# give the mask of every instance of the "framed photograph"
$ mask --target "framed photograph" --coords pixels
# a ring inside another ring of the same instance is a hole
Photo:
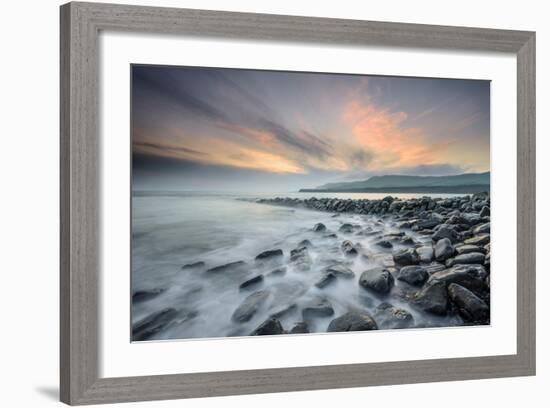
[[[61,7],[61,401],[72,405],[535,375],[535,34],[531,32],[71,2]]]

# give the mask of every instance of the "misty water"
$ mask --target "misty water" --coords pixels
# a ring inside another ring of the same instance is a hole
[[[414,327],[454,326],[461,323],[458,317],[437,317],[420,312],[410,307],[400,294],[407,289],[405,284],[397,280],[390,294],[382,299],[358,285],[360,273],[371,267],[391,262],[391,250],[373,246],[374,241],[382,234],[397,232],[395,221],[391,217],[351,214],[337,214],[254,203],[254,198],[283,196],[305,198],[310,196],[323,197],[320,193],[234,194],[154,192],[134,192],[132,204],[132,291],[160,290],[161,294],[145,301],[132,302],[132,323],[140,322],[148,316],[166,308],[178,309],[178,317],[163,330],[153,336],[152,340],[201,338],[248,335],[271,315],[293,305],[280,319],[285,330],[290,330],[295,323],[302,321],[301,307],[316,297],[323,296],[331,302],[335,312],[334,316],[315,319],[308,324],[311,332],[325,332],[331,319],[351,310],[365,310],[371,313],[382,301],[406,309],[414,316]],[[232,321],[232,314],[245,298],[257,290],[268,290],[269,298],[248,322],[239,323]],[[354,279],[338,279],[332,284],[319,290],[315,285],[321,277],[323,268],[333,263],[344,263],[355,272]],[[310,240],[312,265],[307,271],[297,269],[288,262],[290,253],[302,240]],[[365,257],[345,258],[340,249],[341,243],[347,239],[361,245]],[[226,273],[208,274],[203,270],[236,261],[246,261],[246,267]],[[254,260],[262,251],[282,248],[284,256],[274,261],[260,262]],[[341,194],[329,193],[328,197],[381,199],[387,194]],[[248,290],[239,290],[239,284],[259,274],[264,274],[264,281]],[[367,234],[337,232],[344,223],[357,224],[357,231],[367,231]],[[431,237],[408,231],[408,235],[420,242],[428,242]],[[318,222],[326,225],[328,231],[322,235],[311,230]],[[183,265],[204,261],[204,269],[182,269]],[[282,264],[288,267],[284,275],[268,274]],[[391,194],[403,198],[423,196],[419,194]],[[337,237],[329,237],[331,232],[337,233]],[[445,198],[451,195],[436,195]]]

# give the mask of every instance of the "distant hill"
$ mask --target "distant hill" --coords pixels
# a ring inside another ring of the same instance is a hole
[[[313,189],[302,189],[299,191],[308,192],[402,192],[442,192],[459,193],[489,191],[490,181],[490,172],[483,173],[466,173],[458,175],[448,176],[414,176],[394,175],[374,176],[366,180],[360,181],[333,183],[328,183]]]

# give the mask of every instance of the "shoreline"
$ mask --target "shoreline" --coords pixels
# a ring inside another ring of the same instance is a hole
[[[410,328],[490,324],[490,198],[488,193],[478,193],[469,196],[404,198],[386,197],[382,199],[298,198],[280,197],[254,199],[253,203],[325,212],[311,218],[310,225],[295,227],[293,238],[278,242],[263,239],[256,254],[229,256],[223,265],[206,257],[193,259],[193,263],[179,265],[174,278],[180,283],[174,286],[161,287],[158,281],[155,286],[134,288],[133,307],[144,308],[144,318],[133,323],[133,340],[255,335]],[[202,309],[210,296],[224,300],[224,307],[217,312]],[[220,330],[214,336],[202,331],[187,336],[203,320],[208,327],[219,326]]]

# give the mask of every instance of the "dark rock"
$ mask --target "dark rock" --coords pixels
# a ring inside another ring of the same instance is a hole
[[[444,262],[454,254],[454,249],[450,239],[446,238],[442,238],[436,243],[434,251],[435,259],[440,262]]]
[[[302,247],[291,250],[290,257],[290,262],[295,265],[299,269],[304,271],[310,269],[311,263],[311,258],[308,251],[307,247]]]
[[[434,251],[433,247],[429,246],[423,246],[415,249],[418,255],[420,263],[428,263],[432,261],[434,256]]]
[[[349,233],[353,232],[354,228],[354,227],[352,224],[346,223],[342,225],[341,225],[338,232]]]
[[[440,263],[434,262],[430,263],[432,264],[427,265],[423,265],[424,269],[428,272],[429,275],[435,274],[434,273],[442,271],[446,269],[446,266]]]
[[[256,292],[248,296],[238,307],[234,312],[232,316],[232,320],[238,322],[245,322],[250,320],[259,309],[265,302],[269,296],[269,292],[264,290]]]
[[[287,306],[286,306],[275,312],[271,313],[270,317],[277,318],[281,318],[293,312],[297,309],[297,305],[294,303]]]
[[[486,223],[478,226],[473,229],[473,234],[476,235],[490,233],[490,223]]]
[[[312,247],[312,243],[309,240],[305,239],[306,240],[302,240],[298,245],[298,247],[308,247],[308,248]]]
[[[411,245],[416,245],[417,242],[411,237],[410,236],[406,236],[402,238],[400,242],[401,242],[402,245],[413,246]]]
[[[305,322],[299,322],[294,325],[294,326],[290,331],[291,334],[298,334],[305,333],[309,333],[309,329],[307,323]]]
[[[390,291],[394,284],[394,279],[392,275],[388,269],[380,267],[375,267],[375,268],[364,271],[361,275],[359,279],[359,284],[365,288],[369,289],[381,294],[386,294]]]
[[[374,244],[376,245],[383,248],[392,248],[393,246],[393,245],[390,241],[386,240],[382,240],[378,241]]]
[[[207,273],[217,273],[233,271],[242,269],[246,264],[244,261],[235,261],[237,262],[233,262],[215,267],[206,270]]]
[[[487,324],[488,322],[490,313],[489,308],[485,302],[467,289],[457,284],[451,283],[448,288],[448,296],[458,309],[460,314],[465,320],[470,322]]]
[[[327,273],[324,273],[320,280],[315,284],[316,287],[321,289],[327,286],[336,280],[336,275],[330,272],[325,272]]]
[[[365,312],[359,312],[351,311],[339,317],[332,320],[327,328],[327,332],[338,332],[359,331],[363,331],[374,330],[378,329],[377,325],[374,319],[370,315]]]
[[[490,216],[490,208],[486,206],[484,206],[479,213],[480,217],[485,217]]]
[[[430,282],[431,278],[427,284],[420,291],[415,294],[411,300],[411,303],[417,307],[429,313],[440,315],[446,315],[448,303],[447,292],[447,288],[445,282],[439,281],[434,281]]]
[[[432,239],[435,243],[444,238],[448,238],[452,243],[456,243],[460,240],[460,236],[450,225],[446,224],[442,224],[432,236]]]
[[[334,274],[335,276],[342,277],[348,279],[352,279],[355,275],[355,273],[348,267],[342,264],[334,264],[325,268],[325,272]]]
[[[265,321],[257,328],[250,335],[272,335],[283,334],[284,332],[283,328],[279,320],[275,318],[270,318]]]
[[[472,265],[458,264],[446,270],[432,274],[427,283],[438,281],[444,282],[447,285],[455,283],[465,287],[468,289],[477,293],[485,288],[485,284],[484,282],[487,275],[485,268],[481,265]]]
[[[346,240],[347,241],[343,241],[341,245],[341,249],[345,256],[354,257],[358,255],[358,252],[355,245],[350,241]]]
[[[334,310],[331,304],[327,299],[323,298],[316,298],[304,306],[302,310],[302,316],[306,321],[312,318],[319,317],[326,317],[330,316],[334,314]]]
[[[411,285],[416,286],[420,286],[424,284],[428,280],[429,276],[427,272],[424,267],[420,266],[404,266],[399,272],[397,279],[405,282]]]
[[[317,223],[313,228],[313,231],[318,232],[322,232],[326,230],[326,226],[325,225],[321,223]]]
[[[256,256],[255,260],[265,260],[280,257],[284,256],[283,255],[283,251],[280,249],[276,249],[274,250],[268,250],[263,252]]]
[[[485,249],[481,247],[474,245],[460,245],[455,248],[458,255],[466,254],[474,252],[480,252],[484,253]]]
[[[270,276],[281,276],[286,274],[287,270],[288,269],[284,266],[282,267],[276,268],[271,271],[266,275]]]
[[[141,290],[135,291],[132,296],[132,301],[135,303],[147,301],[152,299],[158,296],[163,293],[166,289],[158,288],[154,288],[156,289]]]
[[[414,326],[414,319],[410,312],[403,309],[397,308],[387,302],[382,303],[376,308],[374,316],[379,328],[384,329],[395,329],[408,328]]]
[[[417,223],[413,221],[408,220],[410,221],[404,221],[398,224],[398,228],[403,229],[409,229]]]
[[[201,269],[205,267],[205,263],[201,261],[198,261],[198,262],[187,264],[182,266],[182,270]]]
[[[416,224],[418,228],[423,229],[431,229],[440,224],[441,220],[437,218],[428,218],[430,219],[425,219],[419,220]]]
[[[393,253],[393,258],[395,263],[404,266],[409,265],[413,265],[418,264],[420,260],[418,255],[416,251],[412,249],[403,249]]]
[[[255,286],[263,282],[264,278],[263,279],[263,275],[258,275],[240,284],[239,287],[240,290],[249,289],[253,286]]]
[[[485,261],[485,254],[477,252],[472,252],[468,253],[459,255],[452,259],[452,262],[447,266],[451,266],[459,264],[483,264]]]
[[[167,308],[157,312],[153,313],[135,324],[132,328],[132,337],[133,341],[142,341],[150,339],[159,332],[165,329],[175,319],[178,314],[177,310],[173,308]]]
[[[474,237],[464,240],[464,243],[468,245],[473,245],[482,246],[488,244],[490,241],[490,235],[488,234],[483,234],[479,235],[475,235]]]

